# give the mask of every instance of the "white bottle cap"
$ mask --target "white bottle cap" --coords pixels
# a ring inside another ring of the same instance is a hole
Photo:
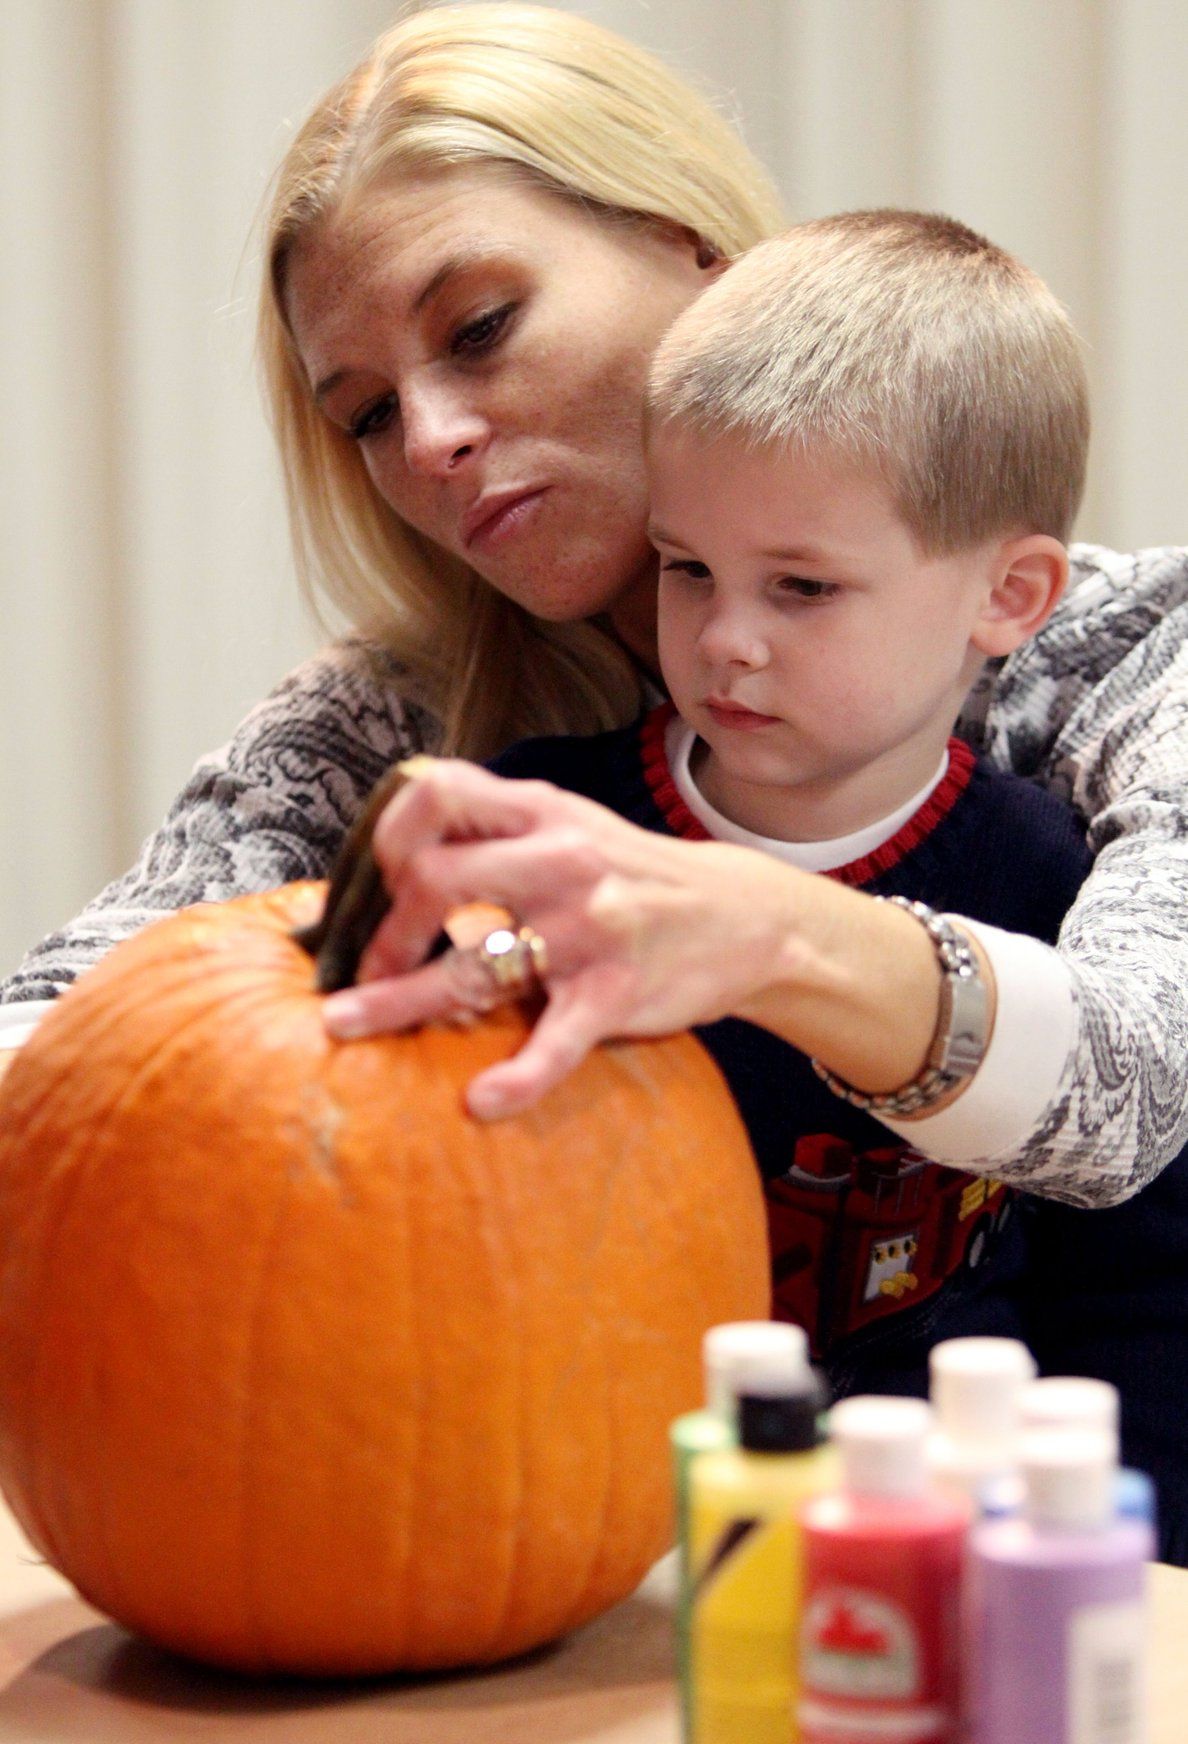
[[[1046,1428],[1028,1431],[1022,1438],[1020,1460],[1024,1481],[1024,1512],[1034,1525],[1048,1528],[1093,1530],[1105,1527],[1113,1520],[1116,1463],[1108,1436],[1096,1429]]]
[[[1036,1365],[1026,1346],[1015,1340],[987,1337],[946,1340],[934,1347],[930,1355],[930,1392],[938,1426],[928,1446],[929,1464],[936,1480],[981,1507],[989,1488],[1010,1480],[1017,1472],[1020,1393],[1035,1374]]]
[[[1024,1343],[1006,1338],[977,1337],[946,1340],[935,1346],[930,1353],[930,1395],[941,1431],[953,1442],[1009,1441],[1017,1435],[1020,1392],[1036,1373],[1036,1364]]]
[[[840,1455],[843,1486],[854,1494],[893,1497],[910,1497],[924,1494],[928,1479],[925,1449],[933,1414],[925,1401],[905,1397],[860,1395],[845,1400],[831,1408],[828,1428]]]
[[[705,1333],[702,1349],[708,1408],[731,1416],[743,1391],[762,1396],[806,1390],[815,1383],[810,1366],[807,1336],[803,1328],[787,1323],[771,1321],[746,1321],[719,1324]]]
[[[1020,1397],[1020,1422],[1023,1429],[1058,1427],[1094,1429],[1105,1435],[1117,1459],[1119,1446],[1119,1393],[1114,1386],[1102,1380],[1079,1377],[1046,1377],[1034,1381],[1024,1388]]]

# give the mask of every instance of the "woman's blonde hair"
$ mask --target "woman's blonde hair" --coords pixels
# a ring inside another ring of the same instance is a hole
[[[316,410],[287,325],[283,300],[287,259],[295,240],[350,198],[407,173],[484,161],[513,166],[596,213],[626,214],[693,231],[718,253],[731,258],[779,227],[779,204],[763,172],[727,122],[681,80],[639,48],[572,14],[544,7],[494,3],[419,8],[381,37],[366,60],[322,99],[293,142],[278,172],[265,222],[267,269],[258,336],[266,388],[285,475],[296,558],[303,589],[315,606],[328,601],[403,663],[412,695],[442,720],[444,750],[481,758],[519,737],[545,732],[590,732],[628,720],[640,704],[638,677],[619,647],[590,623],[544,623],[496,592],[467,566],[403,523],[375,492],[356,444]]]

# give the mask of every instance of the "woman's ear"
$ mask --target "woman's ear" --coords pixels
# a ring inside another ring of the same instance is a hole
[[[722,253],[715,244],[704,237],[692,227],[682,225],[679,229],[679,235],[685,244],[692,247],[697,267],[710,278],[715,278],[731,264],[729,258]]]
[[[996,554],[994,582],[971,634],[971,642],[984,656],[992,658],[1009,654],[1037,632],[1050,616],[1067,583],[1069,563],[1065,545],[1051,536],[1036,534],[1004,541]]]

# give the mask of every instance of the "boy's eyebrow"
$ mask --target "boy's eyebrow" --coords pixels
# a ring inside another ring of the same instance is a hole
[[[803,563],[816,564],[824,561],[827,554],[811,545],[797,548],[766,549],[760,554],[771,561],[785,563]]]
[[[772,562],[793,564],[802,563],[815,565],[826,561],[826,553],[810,545],[798,548],[767,548],[758,555]],[[654,522],[649,522],[645,533],[650,542],[688,549],[683,541]]]

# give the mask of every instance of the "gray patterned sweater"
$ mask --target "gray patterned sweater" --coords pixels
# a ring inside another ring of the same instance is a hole
[[[1108,1203],[1139,1189],[1188,1141],[1188,549],[1158,549],[1127,556],[1081,545],[1067,595],[1043,631],[1010,659],[987,672],[970,699],[959,730],[994,763],[1035,779],[1069,800],[1087,821],[1095,865],[1064,925],[1059,943],[1077,1003],[1077,1034],[1058,1091],[1033,1134],[1012,1153],[982,1160],[996,1174],[1073,1204]],[[202,760],[133,868],[103,891],[73,922],[35,947],[0,992],[0,1003],[51,999],[108,949],[165,911],[324,873],[372,784],[392,761],[437,744],[436,721],[401,698],[401,673],[389,657],[360,641],[343,641],[301,666],[249,714],[227,746]]]

